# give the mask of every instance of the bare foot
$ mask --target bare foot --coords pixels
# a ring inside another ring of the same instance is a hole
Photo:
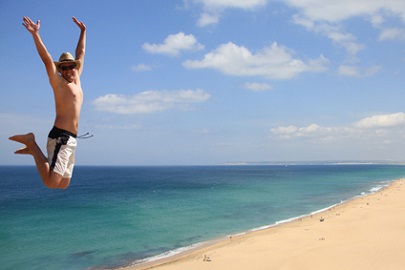
[[[28,133],[24,135],[16,135],[9,138],[9,139],[26,145],[27,146],[28,146],[35,142],[35,137],[33,133]]]
[[[28,147],[24,147],[20,149],[16,151],[15,150],[15,154],[31,154],[30,149],[29,151]]]
[[[29,134],[21,135],[16,135],[9,138],[9,139],[26,145],[26,147],[24,147],[16,151],[15,150],[15,154],[32,154],[30,150],[35,143],[35,137],[33,133],[27,133]]]

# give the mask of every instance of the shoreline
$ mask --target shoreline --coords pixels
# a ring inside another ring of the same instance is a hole
[[[212,255],[225,250],[230,249],[236,245],[241,246],[245,243],[257,238],[270,238],[281,232],[299,228],[303,226],[307,226],[309,231],[311,227],[316,227],[322,224],[330,223],[328,221],[342,217],[339,211],[343,211],[354,206],[373,199],[379,201],[378,194],[382,195],[397,188],[395,187],[405,185],[405,178],[392,181],[387,181],[387,185],[383,185],[380,189],[373,191],[370,189],[371,193],[363,194],[319,210],[312,212],[312,213],[273,223],[273,224],[251,229],[251,230],[208,241],[177,249],[152,257],[137,261],[129,266],[122,267],[117,269],[126,270],[167,269],[191,269],[221,269],[224,265],[217,268],[212,266],[218,262],[217,255]],[[233,252],[228,255],[232,261],[238,261],[238,255]],[[316,240],[320,243],[327,240],[323,235]],[[246,269],[243,267],[239,267],[236,265],[231,269]],[[243,254],[250,252],[251,248],[244,250]],[[269,252],[273,251],[269,246]],[[268,264],[262,264],[264,268]],[[369,202],[365,205],[369,207]],[[252,268],[250,265],[245,267]],[[293,268],[284,268],[287,269],[295,269]]]

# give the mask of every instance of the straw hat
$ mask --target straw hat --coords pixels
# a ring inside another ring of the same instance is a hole
[[[76,68],[79,69],[81,64],[80,60],[75,60],[73,56],[68,52],[63,52],[60,57],[58,62],[54,62],[55,65],[58,69],[60,65],[64,63],[72,63],[76,64]]]

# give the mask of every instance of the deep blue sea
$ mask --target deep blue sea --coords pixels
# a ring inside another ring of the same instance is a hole
[[[0,269],[109,269],[206,241],[244,232],[310,213],[376,190],[393,180],[405,177],[405,166],[397,165],[254,165],[246,166],[99,167],[77,166],[69,190],[53,190],[44,188],[34,166],[0,166]]]

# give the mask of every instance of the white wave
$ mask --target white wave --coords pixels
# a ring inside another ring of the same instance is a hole
[[[178,249],[171,250],[157,255],[143,259],[135,261],[133,264],[134,265],[155,261],[168,258],[187,251],[191,250],[200,246],[204,244],[202,243],[198,243],[189,246],[177,248]]]

